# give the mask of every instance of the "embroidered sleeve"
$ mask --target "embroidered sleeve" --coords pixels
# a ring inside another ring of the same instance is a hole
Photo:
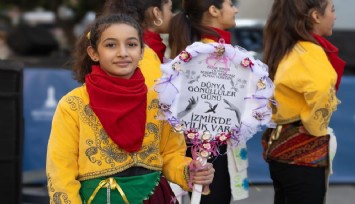
[[[51,131],[48,144],[46,168],[48,183],[48,190],[51,204],[69,203],[73,204],[82,203],[79,193],[80,186],[80,182],[76,179],[78,175],[78,147],[79,133],[77,117],[75,118],[73,110],[70,110],[70,101],[66,101],[62,99],[59,104],[53,118]]]
[[[181,186],[184,190],[188,190],[188,179],[187,167],[191,161],[191,158],[185,157],[186,151],[186,145],[184,137],[178,133],[174,132],[172,128],[167,122],[163,122],[161,134],[161,139],[160,148],[161,154],[163,158],[163,173],[168,180]]]
[[[312,135],[317,136],[321,136],[326,135],[329,122],[332,114],[336,109],[338,102],[335,93],[335,89],[336,75],[325,54],[317,52],[317,59],[314,58],[314,55],[309,55],[302,59],[303,68],[301,72],[303,72],[301,76],[302,80],[299,80],[299,83],[295,90],[299,90],[303,94],[306,105],[301,112],[301,119],[304,126],[308,132]]]
[[[305,109],[301,114],[301,119],[307,131],[312,135],[317,136],[321,136],[326,135],[330,119],[333,112],[336,109],[337,99],[335,95],[335,88],[325,84],[317,90],[307,90],[304,95],[306,101],[308,106]]]

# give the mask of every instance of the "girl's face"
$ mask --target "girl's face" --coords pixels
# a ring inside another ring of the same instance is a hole
[[[224,0],[222,7],[220,10],[220,15],[217,20],[220,26],[219,28],[224,30],[235,26],[235,19],[236,15],[238,12],[238,10],[231,0]]]
[[[106,72],[108,75],[117,77],[129,79],[133,74],[137,66],[139,61],[142,57],[143,51],[140,45],[141,45],[138,32],[135,28],[129,25],[125,24],[113,24],[107,28],[103,31],[97,45],[97,52],[92,47],[88,47],[88,53],[93,61],[98,61],[102,70]]]
[[[162,25],[158,27],[158,32],[161,33],[168,33],[169,25],[170,21],[173,16],[172,9],[172,2],[173,1],[169,0],[167,2],[163,4],[161,12],[161,16],[162,16],[163,23]]]
[[[331,36],[333,28],[336,18],[334,5],[332,0],[329,0],[327,6],[325,10],[324,15],[319,15],[315,22],[313,26],[313,32],[319,35],[324,36]]]

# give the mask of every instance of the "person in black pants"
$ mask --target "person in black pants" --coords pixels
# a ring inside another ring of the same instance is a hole
[[[326,190],[326,171],[325,167],[312,167],[293,165],[285,164],[277,162],[272,161],[269,165],[270,173],[273,182],[275,193],[274,198],[275,204],[281,204],[285,203],[289,204],[312,203],[323,203],[325,198]]]
[[[336,18],[333,0],[275,0],[264,28],[264,38],[263,61],[268,65],[270,77],[273,81],[275,86],[274,97],[278,104],[273,107],[272,118],[277,127],[265,131],[262,138],[264,150],[263,156],[269,163],[269,168],[275,191],[274,204],[324,204],[327,190],[328,178],[332,170],[331,165],[336,149],[336,139],[330,127],[328,126],[333,112],[337,109],[338,101],[336,94],[344,70],[345,62],[338,57],[338,49],[323,37],[332,36],[332,31]]]
[[[232,0],[215,0],[211,1],[201,0],[186,0],[182,2],[182,9],[171,19],[169,35],[169,44],[171,51],[171,58],[174,58],[189,45],[195,42],[209,43],[216,42],[223,39],[226,44],[231,44],[231,34],[226,30],[235,26],[235,18],[238,11]],[[212,158],[208,161],[212,163],[215,170],[214,179],[210,187],[210,195],[202,195],[200,204],[229,204],[232,200],[240,200],[248,197],[247,161],[246,143],[239,143],[236,148],[241,151],[226,154],[228,144],[220,147],[220,155],[216,158]],[[229,166],[238,170],[229,171]],[[189,149],[186,155],[192,155]],[[238,164],[232,160],[239,160]],[[181,113],[179,118],[186,113]],[[193,103],[196,101],[192,100],[189,102]]]

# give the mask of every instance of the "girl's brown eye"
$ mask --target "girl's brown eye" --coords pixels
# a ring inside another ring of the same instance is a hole
[[[104,46],[106,47],[110,47],[111,48],[115,47],[115,44],[113,43],[108,43]]]
[[[139,45],[136,43],[128,43],[128,46],[131,47],[137,47]]]

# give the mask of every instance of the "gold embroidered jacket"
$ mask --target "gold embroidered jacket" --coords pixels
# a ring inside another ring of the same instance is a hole
[[[330,63],[322,47],[310,42],[300,41],[294,47],[289,54],[282,59],[279,65],[274,79],[275,89],[274,97],[278,103],[274,110],[273,119],[277,124],[284,124],[296,121],[301,120],[305,128],[311,135],[318,136],[326,135],[329,122],[332,114],[336,109],[338,102],[335,91],[335,84],[337,79],[337,75],[334,69]]]
[[[53,118],[52,127],[48,144],[46,169],[48,180],[48,187],[51,203],[65,203],[82,204],[79,193],[80,185],[80,181],[111,175],[125,170],[133,166],[139,166],[153,170],[162,171],[165,176],[168,180],[178,184],[184,189],[188,189],[188,180],[187,167],[191,160],[185,157],[186,147],[185,141],[183,136],[174,132],[168,123],[159,121],[154,118],[157,114],[158,106],[157,94],[153,89],[154,80],[160,77],[159,60],[150,48],[146,48],[143,60],[140,65],[142,72],[145,77],[148,90],[147,118],[145,136],[141,150],[134,153],[128,153],[118,147],[109,137],[104,130],[99,120],[89,106],[89,99],[85,84],[75,89],[63,97],[59,103]]]

